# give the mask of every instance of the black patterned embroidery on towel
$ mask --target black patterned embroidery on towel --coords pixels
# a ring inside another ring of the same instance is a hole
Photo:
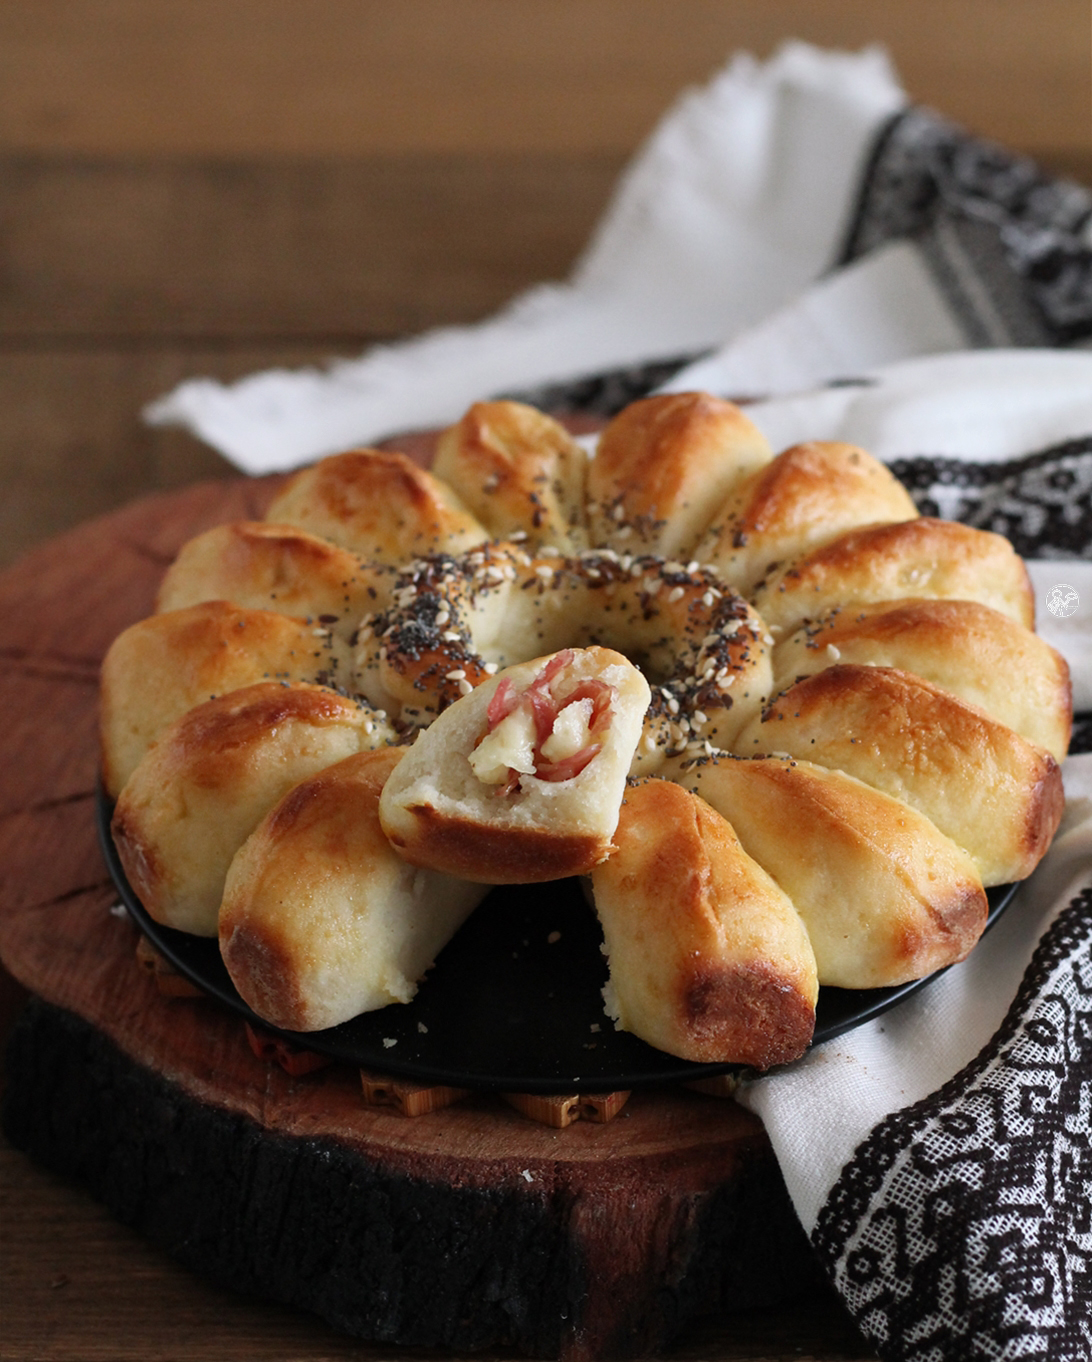
[[[892,118],[875,144],[840,263],[845,264],[894,239],[912,237],[918,241],[943,293],[964,325],[970,346],[1025,345],[1070,345],[1092,336],[1092,194],[1082,186],[1047,175],[1030,159],[973,136],[927,109],[913,108]]]
[[[887,1362],[992,1362],[998,1359],[1086,1362],[1092,1357],[1092,893],[1089,887],[1072,902],[1042,939],[1004,1024],[980,1056],[937,1093],[881,1122],[846,1165],[820,1214],[812,1241],[859,1326]]]
[[[548,412],[563,414],[579,413],[609,417],[615,415],[631,402],[647,396],[672,378],[676,373],[709,352],[699,352],[601,372],[558,383],[550,384],[519,392],[502,394],[505,398],[526,402]]]
[[[1006,536],[1021,556],[1056,559],[1092,559],[1092,436],[1071,440],[1025,457],[1000,463],[976,463],[940,457],[915,457],[892,461],[889,467],[909,491],[921,514],[951,519]]]

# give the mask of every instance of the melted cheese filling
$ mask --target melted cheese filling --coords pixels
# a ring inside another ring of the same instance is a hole
[[[484,784],[502,784],[508,779],[510,769],[525,774],[532,774],[535,769],[534,751],[537,737],[533,713],[521,705],[501,721],[491,733],[487,734],[467,758],[477,778]]]
[[[513,771],[523,774],[534,774],[536,770],[536,728],[533,712],[522,704],[504,718],[467,757],[476,777],[484,784],[503,784]],[[559,763],[575,756],[595,741],[590,727],[594,705],[589,697],[567,704],[557,715],[549,735],[541,745],[539,754],[546,762]]]
[[[589,698],[584,698],[566,705],[559,713],[552,727],[551,735],[542,743],[541,756],[551,762],[560,762],[574,756],[594,742],[590,724],[594,702]]]

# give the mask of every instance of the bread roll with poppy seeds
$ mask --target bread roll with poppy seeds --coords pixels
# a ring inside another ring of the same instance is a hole
[[[733,486],[770,460],[773,454],[764,436],[736,405],[702,392],[664,394],[633,402],[614,417],[603,432],[588,470],[588,518],[590,543],[629,553],[653,553],[686,560]]]
[[[310,619],[349,639],[364,615],[389,606],[393,568],[363,563],[357,556],[327,540],[289,525],[242,521],[215,527],[187,541],[165,575],[157,597],[157,614],[213,600],[224,600],[241,607],[269,610]]]
[[[885,465],[854,445],[817,441],[794,445],[749,476],[715,512],[712,525],[694,552],[699,562],[716,567],[739,592],[747,594],[770,571],[773,564],[816,548],[855,527],[914,519],[919,514],[909,494]]]
[[[1000,611],[1030,629],[1034,627],[1034,602],[1027,570],[1010,543],[999,535],[950,521],[923,517],[913,520],[856,529],[811,552],[778,567],[752,590],[749,598],[770,627],[780,630],[797,627],[801,621],[818,619],[836,607],[907,598],[956,599],[973,600]]]
[[[774,693],[787,689],[794,681],[837,664],[884,666],[907,671],[985,710],[990,716],[1062,761],[1068,748],[1072,724],[1072,691],[1068,664],[1060,654],[1037,635],[1002,613],[969,600],[884,601],[836,609],[812,625],[806,625],[773,649]]]
[[[563,553],[577,552],[587,545],[584,504],[587,455],[561,424],[532,406],[511,401],[475,402],[457,424],[444,431],[438,441],[432,472],[448,483],[494,538],[506,539],[521,531],[528,546],[553,545]]]

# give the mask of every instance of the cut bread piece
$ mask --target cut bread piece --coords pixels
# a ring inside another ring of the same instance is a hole
[[[109,795],[116,797],[144,755],[168,725],[190,709],[214,697],[264,680],[309,682],[332,686],[348,679],[351,659],[348,645],[324,626],[271,611],[246,609],[221,601],[212,601],[150,617],[131,626],[116,638],[104,658],[101,676],[100,717],[103,781]]]
[[[1064,802],[1060,769],[1055,759],[976,707],[910,673],[888,668],[839,664],[794,684],[741,732],[736,744],[737,753],[787,755],[846,772],[918,810],[973,857],[985,886],[1026,878],[1045,854],[1060,820]]]
[[[379,792],[402,756],[402,749],[384,748],[347,758],[294,787],[264,819],[236,854],[228,874],[219,923],[221,953],[238,992],[260,1017],[274,1026],[305,1032],[324,1029],[392,1003],[410,1001],[424,972],[486,892],[486,887],[411,866],[393,852],[378,822]]]
[[[191,709],[167,729],[136,768],[119,797],[112,820],[112,835],[127,877],[153,919],[166,926],[214,938],[225,878],[233,856],[268,810],[304,778],[351,755],[394,742],[395,732],[365,705],[320,686],[267,682],[234,691]]]
[[[856,989],[887,987],[918,979],[965,957],[984,929],[989,906],[973,859],[916,810],[850,776],[809,762],[775,758],[749,760],[723,755],[671,764],[669,774],[706,800],[730,822],[744,848],[786,892],[806,926],[815,955],[820,984]]]
[[[705,802],[677,784],[653,778],[631,785],[622,806],[611,857],[591,872],[592,893],[603,930],[610,977],[604,993],[607,1009],[618,1027],[675,1056],[698,1063],[740,1063],[763,1069],[798,1058],[812,1040],[818,989],[815,960],[805,928],[788,897],[765,870],[746,853],[726,820]]]
[[[454,703],[420,734],[382,795],[380,815],[385,832],[401,855],[415,864],[488,883],[531,883],[585,873],[609,855],[627,774],[639,739],[651,692],[639,670],[620,654],[601,647],[565,651],[507,668]]]
[[[914,674],[985,710],[989,715],[1062,761],[1068,747],[1072,724],[1072,692],[1068,665],[1060,654],[1027,628],[1000,612],[968,600],[909,600],[858,605],[835,611],[779,643],[773,651],[774,692],[783,691],[795,681],[839,663],[893,667]]]

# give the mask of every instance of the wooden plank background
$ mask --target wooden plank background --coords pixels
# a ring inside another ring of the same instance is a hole
[[[309,363],[433,325],[481,318],[533,281],[564,276],[602,210],[621,166],[683,87],[705,80],[741,47],[765,57],[788,36],[851,48],[878,41],[887,46],[911,95],[1068,173],[1092,180],[1088,0],[622,0],[147,0],[8,0],[0,9],[0,528],[0,563],[39,539],[148,490],[226,471],[218,455],[178,432],[147,430],[138,418],[142,405],[188,375],[237,376],[268,365]]]

